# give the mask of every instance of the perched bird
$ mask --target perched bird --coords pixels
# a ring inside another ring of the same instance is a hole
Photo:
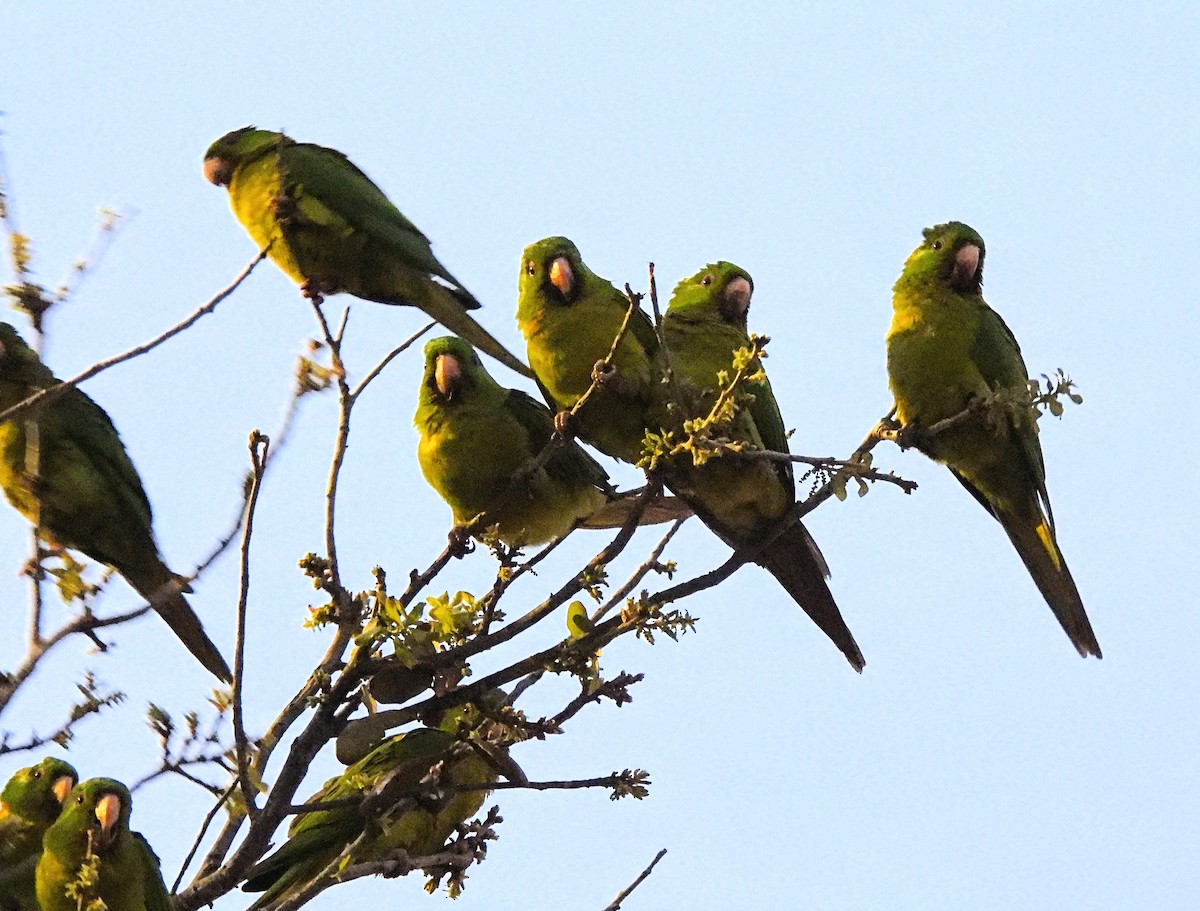
[[[35,888],[35,869],[41,853],[43,834],[58,817],[69,792],[77,782],[78,776],[74,768],[65,761],[47,756],[35,765],[18,771],[7,783],[0,795],[0,911],[38,911]]]
[[[152,511],[139,476],[106,412],[82,391],[72,388],[25,416],[0,424],[0,485],[10,503],[31,522],[38,522],[46,537],[115,568],[141,596],[150,601],[175,634],[206,669],[225,682],[231,681],[230,670],[183,595],[165,588],[180,584],[159,555],[152,531]],[[10,407],[58,381],[10,324],[0,322],[0,411]],[[38,470],[36,484],[27,471],[27,428],[36,421]]]
[[[429,239],[393,205],[384,193],[341,152],[311,143],[299,143],[281,133],[250,127],[234,130],[214,142],[205,153],[204,174],[215,185],[227,187],[234,214],[261,248],[269,246],[268,257],[299,285],[305,295],[318,301],[322,295],[344,292],[376,302],[417,307],[439,323],[522,375],[530,376],[529,369],[466,313],[481,305],[433,255]]]
[[[951,222],[924,230],[924,242],[910,255],[894,288],[894,314],[887,340],[887,365],[902,441],[911,440],[918,450],[946,465],[967,490],[1000,522],[1050,607],[1080,654],[1101,657],[1101,650],[1056,539],[1036,421],[1037,413],[1033,407],[990,408],[934,435],[921,432],[940,421],[958,414],[985,396],[1006,391],[1020,400],[1027,392],[1028,373],[1015,338],[1000,316],[985,303],[981,290],[985,248],[981,235],[963,223]]]
[[[82,908],[91,907],[87,899],[100,899],[109,911],[171,911],[171,902],[161,875],[159,860],[141,834],[130,831],[131,795],[121,782],[105,778],[93,778],[76,785],[68,796],[58,820],[46,830],[36,873],[37,900],[41,911],[78,911],[82,899],[68,895],[69,888],[81,882],[81,868],[91,855],[98,860],[98,874],[93,883],[85,887]]]
[[[746,323],[753,290],[751,275],[730,262],[713,263],[677,285],[663,319],[664,348],[655,359],[660,372],[672,367],[673,382],[659,385],[660,396],[668,400],[675,390],[682,399],[673,413],[660,406],[657,421],[668,428],[709,414],[722,387],[717,375],[724,372],[733,377],[734,351],[751,346]],[[677,457],[664,467],[667,487],[687,501],[706,525],[734,549],[755,545],[777,531],[780,520],[796,503],[792,463],[765,459],[727,451],[698,465],[689,456]],[[858,672],[866,663],[824,580],[828,573],[823,556],[798,518],[753,557],[754,562],[767,569],[838,648]],[[739,409],[724,436],[729,444],[753,450],[788,451],[787,432],[766,374],[761,382],[746,387],[754,401]]]
[[[563,237],[549,237],[526,247],[522,255],[517,320],[526,341],[530,366],[549,406],[559,412],[572,408],[592,385],[593,370],[607,355],[629,308],[628,299],[609,282],[595,275],[583,261],[574,243]],[[641,459],[643,438],[659,381],[650,361],[658,343],[653,326],[643,310],[636,308],[613,360],[611,371],[601,375],[601,383],[576,416],[571,429],[582,439],[611,456],[635,464]]]
[[[451,508],[456,525],[464,525],[484,512],[484,527],[496,526],[500,540],[511,546],[538,545],[566,533],[579,522],[588,527],[610,527],[623,525],[634,499],[616,495],[603,468],[571,439],[559,445],[540,468],[524,477],[519,474],[549,445],[555,427],[552,412],[522,391],[502,387],[490,376],[469,344],[449,335],[426,343],[425,364],[414,423],[420,435],[418,460],[426,480]],[[645,525],[690,514],[678,501],[648,504],[639,520]]]
[[[441,786],[489,785],[497,780],[496,771],[482,754],[444,730],[419,728],[387,739],[337,777],[332,778],[305,803],[341,801],[361,797],[361,804],[298,814],[289,827],[289,838],[281,847],[252,868],[242,889],[249,892],[265,891],[247,911],[254,911],[298,890],[313,879],[365,832],[366,836],[350,855],[352,863],[379,859],[400,848],[416,857],[439,852],[458,824],[476,814],[488,794],[485,788],[438,795],[421,795],[421,783],[438,761],[443,763],[438,779]]]

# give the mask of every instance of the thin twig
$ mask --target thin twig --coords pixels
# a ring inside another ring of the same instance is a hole
[[[364,390],[383,370],[392,360],[407,349],[438,324],[436,321],[432,321],[412,335],[386,355],[364,378],[354,389],[350,395],[355,401]]]
[[[651,261],[648,265],[649,281],[649,293],[657,338],[662,356],[665,376],[663,378],[668,387],[671,402],[681,402],[682,400],[665,331],[665,326],[658,299],[655,272],[655,264]],[[626,284],[626,294],[632,296],[632,292]]]
[[[628,777],[616,772],[609,775],[587,779],[535,781],[498,781],[476,784],[444,785],[443,789],[450,793],[509,790],[531,790],[538,791],[561,790],[574,790],[598,788],[613,788],[627,781]]]
[[[768,450],[755,449],[742,451],[737,454],[739,458],[807,464],[819,469],[832,472],[842,471],[850,477],[890,483],[899,487],[906,493],[911,493],[918,488],[917,483],[899,476],[892,472],[883,472],[867,468],[859,461],[853,458],[844,460],[833,457],[816,457]],[[880,438],[887,439],[892,437],[886,436]]]
[[[76,724],[84,718],[98,713],[104,708],[118,703],[124,700],[125,694],[118,690],[102,692],[96,684],[94,677],[87,673],[82,684],[75,684],[84,697],[82,702],[75,703],[70,710],[67,720],[49,734],[43,735],[32,734],[23,742],[14,745],[8,741],[8,732],[0,731],[0,756],[11,753],[24,752],[39,748],[49,743],[63,743],[71,734]]]
[[[607,698],[613,701],[619,706],[632,699],[628,692],[629,687],[644,680],[644,674],[630,674],[623,671],[610,680],[602,681],[598,687],[581,680],[581,692],[557,713],[545,722],[548,729],[558,731],[567,720],[576,715],[586,705],[598,703]]]
[[[339,394],[339,419],[334,452],[330,468],[326,492],[325,533],[326,556],[329,562],[329,576],[333,588],[341,589],[340,575],[336,551],[335,522],[336,498],[341,468],[344,462],[350,428],[350,417],[354,402],[350,392],[340,351],[341,339],[346,327],[349,315],[349,308],[344,309],[342,318],[337,335],[332,334],[320,305],[314,301],[312,305],[326,342],[330,348],[332,364]],[[339,618],[344,605],[338,604]]]
[[[535,567],[557,549],[575,529],[573,527],[545,545],[532,557],[512,569],[507,575],[502,577],[498,575],[497,582],[489,592],[483,597],[482,602],[489,614],[494,614],[496,607],[503,596],[521,576],[533,571]],[[483,632],[488,632],[486,627]]]
[[[187,869],[196,855],[208,829],[217,815],[226,804],[228,799],[239,785],[240,778],[236,778],[226,788],[206,815],[198,833],[182,863],[170,890],[171,894],[175,894],[178,890]]]
[[[593,613],[591,620],[595,624],[616,606],[622,603],[629,594],[646,575],[658,565],[658,561],[669,542],[687,519],[682,518],[674,521],[671,526],[640,566],[629,576],[624,584],[611,594],[604,604]]]
[[[204,316],[214,311],[221,302],[232,294],[266,256],[268,248],[264,248],[237,277],[231,284],[183,320],[149,341],[95,364],[76,376],[42,389],[33,395],[0,413],[0,423],[18,418],[40,404],[46,403],[113,366],[146,353],[187,329]]]
[[[507,698],[507,704],[514,705],[520,697],[530,688],[543,678],[545,671],[540,670],[530,674],[518,682],[511,690]]]
[[[74,634],[90,634],[101,628],[118,625],[140,617],[152,609],[148,603],[135,609],[120,614],[102,618],[88,612],[77,615],[49,636],[42,639],[35,645],[31,645],[21,664],[14,670],[0,678],[0,713],[1,715],[14,694],[32,673],[43,656],[63,640]]]
[[[72,264],[69,272],[56,289],[52,303],[57,305],[65,302],[81,287],[83,280],[96,269],[114,240],[120,226],[127,224],[130,217],[128,214],[107,209],[101,209],[99,222],[91,243],[83,256]]]
[[[167,774],[175,774],[200,787],[214,796],[218,796],[222,793],[221,789],[188,772],[185,766],[207,764],[214,762],[217,757],[200,757],[175,763],[167,767],[161,768],[140,779],[130,787],[131,793],[135,793],[141,787]]]
[[[603,911],[619,911],[623,902],[651,873],[656,865],[667,854],[667,849],[664,848],[659,851],[651,862],[634,881],[615,898]]]
[[[620,345],[628,332],[634,312],[639,309],[640,296],[631,292],[629,296],[629,305],[608,352],[597,367],[611,368]],[[591,383],[588,388],[569,410],[569,414],[573,417],[577,415],[598,388],[603,384],[601,369],[594,369]]]
[[[583,569],[574,575],[551,596],[519,618],[495,631],[438,654],[431,663],[438,667],[449,666],[463,662],[468,658],[508,641],[545,618],[583,589],[583,579],[595,570],[608,564],[621,553],[638,527],[639,512],[636,508],[631,511],[629,518],[610,542],[590,559]],[[662,487],[649,484],[638,499],[644,504],[658,494]],[[516,677],[511,677],[502,682],[509,682]]]
[[[246,514],[246,507],[254,481],[254,471],[252,467],[246,471],[242,479],[240,501],[231,527],[218,541],[214,548],[199,562],[187,578],[189,582],[194,581],[208,569],[228,548],[239,537]],[[304,391],[298,382],[293,391],[278,428],[268,437],[271,441],[270,452],[263,454],[262,478],[265,478],[266,472],[286,447],[291,438],[299,403],[303,396]]]
[[[250,748],[243,720],[244,654],[248,597],[250,582],[250,548],[255,511],[270,447],[269,439],[256,430],[250,434],[249,449],[253,471],[251,487],[247,502],[241,553],[241,565],[234,660],[232,698],[232,719],[237,761],[237,774],[246,811],[253,819],[257,811],[255,790],[249,776]]]

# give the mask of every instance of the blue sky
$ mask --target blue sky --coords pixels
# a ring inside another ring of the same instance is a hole
[[[247,122],[346,151],[433,240],[436,254],[485,304],[479,319],[514,349],[517,264],[523,245],[552,233],[572,236],[596,273],[641,288],[651,259],[664,289],[713,259],[735,260],[756,278],[752,329],[772,336],[768,368],[798,453],[844,456],[891,404],[883,364],[891,285],[925,225],[956,218],[972,224],[988,241],[986,296],[1016,333],[1031,372],[1068,371],[1086,400],[1042,428],[1058,534],[1107,657],[1078,660],[998,527],[941,467],[882,446],[876,460],[921,484],[910,498],[889,487],[820,508],[808,523],[833,568],[832,589],[869,662],[860,679],[764,572],[752,567],[685,605],[702,621],[680,644],[614,644],[604,668],[646,672],[631,705],[589,710],[560,738],[516,752],[531,778],[587,777],[640,766],[655,780],[649,800],[610,803],[602,792],[503,794],[501,836],[456,907],[602,908],[665,846],[670,853],[624,907],[999,908],[1181,907],[1198,892],[1197,573],[1186,556],[1197,538],[1187,391],[1196,385],[1198,11],[1190,4],[923,5],[919,12],[868,2],[849,10],[811,5],[619,4],[598,11],[567,5],[214,4],[148,16],[88,5],[13,8],[0,73],[3,140],[17,222],[33,238],[39,279],[53,284],[85,246],[99,206],[137,213],[71,303],[52,316],[46,359],[63,376],[157,334],[226,285],[255,250],[199,167],[208,142]],[[223,531],[237,506],[247,432],[277,426],[295,356],[316,326],[293,284],[265,266],[211,317],[149,356],[107,372],[85,387],[111,414],[146,482],[167,561],[186,571]],[[294,436],[262,494],[251,597],[248,727],[259,730],[303,679],[327,639],[300,626],[313,594],[294,562],[320,545],[321,497],[334,431],[333,399],[306,399]],[[350,582],[365,587],[377,562],[399,577],[440,550],[450,513],[419,478],[411,420],[420,362],[409,355],[393,364],[360,404],[340,502],[339,553]],[[153,617],[121,632],[110,656],[61,647],[2,724],[17,733],[50,727],[84,667],[129,693],[127,705],[84,727],[68,755],[85,774],[135,779],[153,768],[155,743],[141,719],[150,699],[178,713],[202,706],[209,683]],[[173,876],[209,803],[195,787],[162,781],[139,791],[133,816]],[[14,572],[24,558],[25,523],[0,510],[0,667],[16,662],[27,594]],[[358,376],[423,321],[416,311],[355,303],[345,357]],[[198,583],[193,602],[224,649],[232,649],[237,564],[227,557]],[[690,576],[722,561],[725,550],[698,524],[683,531],[670,553]],[[316,901],[429,901],[412,878],[349,885]],[[582,533],[520,595],[532,604],[603,542]],[[450,569],[439,588],[482,590],[493,567],[481,552]],[[533,714],[570,694],[566,685],[530,702]],[[105,607],[132,606],[133,594],[115,585]],[[323,756],[314,784],[336,767]],[[26,762],[6,757],[0,778]]]

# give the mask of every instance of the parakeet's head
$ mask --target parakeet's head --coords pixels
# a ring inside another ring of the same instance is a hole
[[[983,239],[974,229],[960,222],[951,222],[924,229],[924,242],[908,257],[900,281],[935,281],[944,284],[956,293],[981,294],[985,248]]]
[[[35,351],[26,344],[12,325],[0,321],[0,381],[20,379],[28,373],[27,368],[33,365],[40,365],[40,361]]]
[[[62,814],[52,829],[67,833],[76,838],[90,836],[93,849],[98,853],[105,851],[116,839],[121,832],[128,831],[131,809],[131,796],[129,791],[121,782],[106,778],[93,778],[80,783],[71,790],[63,807]]]
[[[203,169],[206,179],[217,186],[228,186],[238,167],[274,149],[293,144],[293,140],[279,132],[260,130],[253,126],[247,126],[226,134],[211,144],[205,154]]]
[[[694,319],[700,319],[717,317],[726,322],[737,325],[745,330],[753,289],[753,281],[749,273],[732,263],[725,261],[709,264],[691,277],[683,280],[676,285],[666,313]]]
[[[53,757],[46,757],[33,766],[20,770],[12,776],[0,794],[0,806],[9,812],[24,819],[48,823],[57,818],[69,793],[78,781],[76,770],[63,760]]]
[[[586,279],[591,273],[583,262],[575,243],[564,237],[556,236],[544,239],[526,247],[522,255],[519,287],[521,301],[536,298],[551,304],[572,304],[578,296]]]
[[[478,355],[469,343],[455,336],[443,336],[429,341],[424,347],[425,365],[419,399],[422,405],[435,405],[443,407],[461,402],[470,397],[473,392],[483,387],[493,388],[498,385],[483,366]]]

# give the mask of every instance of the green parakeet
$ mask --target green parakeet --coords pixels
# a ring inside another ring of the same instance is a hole
[[[550,407],[560,411],[572,408],[591,386],[594,367],[607,356],[630,304],[623,293],[588,269],[573,242],[563,237],[550,237],[525,247],[522,257],[517,321],[526,340],[529,363]],[[612,457],[636,464],[641,457],[643,439],[658,380],[650,360],[658,344],[652,322],[640,308],[634,311],[628,330],[616,352],[610,373],[577,415],[573,428],[579,437]]]
[[[529,369],[466,313],[481,305],[432,254],[430,242],[365,174],[338,151],[310,143],[299,143],[281,133],[246,127],[226,134],[207,148],[203,170],[208,181],[228,188],[234,214],[261,248],[270,244],[269,257],[312,298],[342,292],[381,303],[413,306],[517,372],[529,377]]]
[[[568,532],[577,522],[589,527],[610,527],[623,524],[633,500],[616,496],[604,469],[573,440],[560,445],[541,468],[514,486],[513,478],[547,446],[554,431],[554,415],[543,405],[521,391],[502,387],[490,376],[469,344],[449,335],[425,344],[425,365],[414,423],[419,432],[418,460],[426,480],[451,508],[456,525],[463,525],[485,512],[485,527],[496,526],[500,539],[509,546],[538,545]],[[651,503],[639,518],[643,525],[688,515],[676,501]]]
[[[42,854],[36,870],[37,899],[41,911],[79,911],[79,899],[68,895],[68,888],[79,882],[81,867],[88,862],[98,864],[98,876],[84,895],[102,900],[109,911],[171,911],[171,902],[161,875],[159,860],[141,834],[130,831],[131,795],[121,782],[105,778],[93,778],[78,784],[69,794],[59,818],[45,833]]]
[[[894,288],[894,317],[886,340],[889,381],[896,402],[896,418],[909,434],[964,411],[976,399],[1002,390],[1024,396],[1029,376],[1016,340],[1000,316],[985,303],[981,292],[985,247],[981,235],[963,223],[953,222],[924,230],[924,241],[910,256]],[[1019,407],[980,413],[932,437],[915,434],[915,444],[923,453],[946,465],[967,490],[1000,522],[1050,607],[1080,654],[1101,657],[1101,650],[1056,539],[1034,409]]]
[[[0,794],[0,911],[38,911],[35,890],[35,871],[44,833],[59,815],[65,800],[78,779],[75,769],[65,761],[47,756],[35,765],[21,770],[12,776]]]
[[[83,392],[74,387],[28,415],[0,424],[0,485],[10,503],[31,522],[40,520],[41,529],[54,541],[114,567],[140,595],[150,600],[177,577],[163,563],[153,536],[151,508],[137,472],[106,412]],[[0,323],[0,411],[59,381],[8,323]],[[230,670],[183,595],[177,593],[156,602],[153,607],[203,666],[225,682],[231,680]],[[26,469],[28,452],[26,431],[30,421],[38,422],[39,477],[36,490]]]
[[[682,411],[671,414],[660,407],[657,420],[665,426],[679,426],[685,420],[708,415],[721,388],[718,373],[733,375],[733,352],[750,345],[746,322],[753,289],[751,275],[730,262],[713,263],[677,285],[663,320],[666,349],[657,359],[659,370],[666,370],[668,354]],[[734,548],[749,546],[775,531],[781,517],[796,504],[792,463],[725,454],[695,466],[688,456],[666,466],[667,486],[687,501],[710,529]],[[865,660],[842,617],[824,578],[828,574],[822,554],[800,520],[795,521],[752,559],[768,570],[861,673]],[[788,452],[787,432],[769,382],[746,386],[754,401],[739,411],[727,433],[728,441],[759,450]],[[660,396],[669,397],[672,386],[660,385]]]
[[[411,794],[439,760],[444,762],[438,781],[446,785],[490,784],[498,778],[491,764],[469,744],[456,741],[453,735],[443,730],[420,728],[389,738],[340,775],[327,781],[306,803],[362,798],[375,806],[378,815],[367,816],[362,805],[312,811],[296,816],[289,828],[289,839],[277,850],[252,868],[242,890],[265,892],[247,911],[254,911],[298,890],[320,873],[365,831],[368,835],[350,857],[354,863],[381,858],[399,848],[416,857],[439,852],[458,824],[476,814],[486,797],[486,790],[461,791],[433,804]]]
[[[451,508],[456,525],[466,524],[480,513],[486,513],[485,525],[497,525],[500,539],[510,545],[541,544],[568,531],[578,521],[591,515],[607,503],[611,489],[604,469],[572,441],[560,447],[540,470],[514,488],[512,477],[547,445],[553,432],[553,414],[527,394],[500,386],[483,367],[474,351],[464,340],[448,336],[429,341],[425,347],[425,365],[414,423],[419,432],[418,460],[425,478]]]

